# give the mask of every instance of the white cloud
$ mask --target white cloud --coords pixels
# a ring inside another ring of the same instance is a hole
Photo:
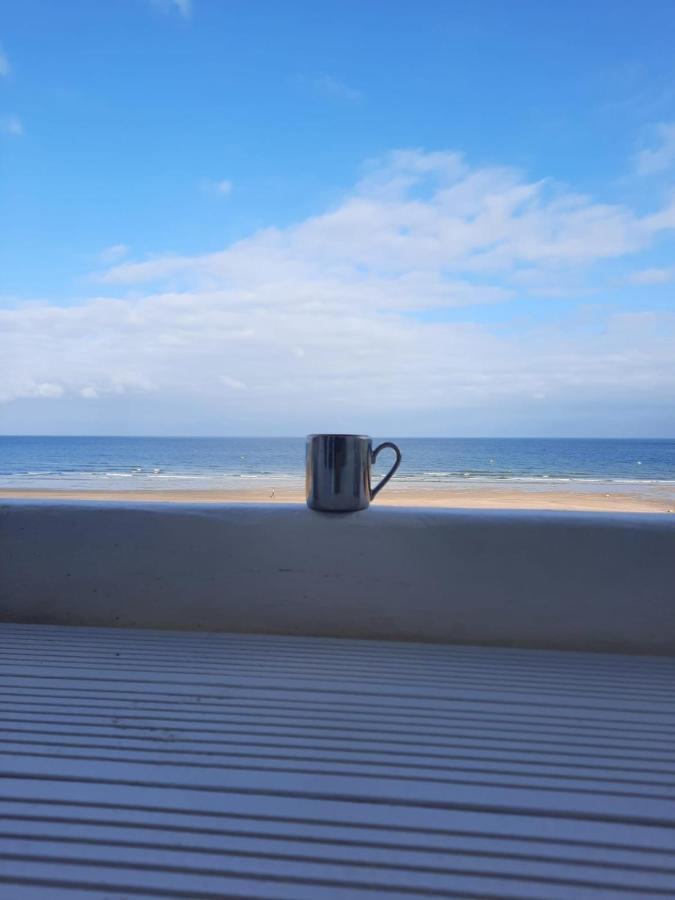
[[[675,280],[675,267],[666,267],[664,268],[650,268],[638,271],[633,274],[630,279],[632,283],[643,285],[654,285],[668,283]]]
[[[192,13],[192,7],[191,0],[173,0],[175,6],[180,14],[185,18],[189,18]]]
[[[117,263],[130,253],[130,246],[120,243],[105,247],[98,255],[97,260],[103,265],[111,265]]]
[[[235,415],[254,416],[260,429],[278,429],[290,417],[304,417],[305,422],[367,422],[369,417],[390,415],[406,431],[409,421],[427,421],[427,430],[442,430],[467,415],[493,417],[544,394],[550,403],[547,416],[571,402],[597,408],[598,422],[607,403],[654,403],[660,396],[666,406],[675,391],[675,366],[671,349],[675,340],[675,315],[633,317],[610,315],[603,324],[603,335],[589,334],[573,318],[558,325],[520,328],[517,334],[502,334],[483,325],[458,322],[431,323],[351,305],[345,309],[291,308],[280,299],[279,307],[233,306],[227,293],[190,292],[185,294],[150,295],[127,301],[94,301],[82,307],[0,311],[0,344],[7,371],[0,388],[0,399],[76,396],[87,398],[125,395],[130,410],[136,394],[154,392],[153,404],[170,411],[181,398],[193,398],[212,411],[212,421],[230,422]],[[221,374],[224,359],[237,377]]]
[[[312,83],[314,90],[319,94],[325,97],[354,103],[359,102],[363,99],[363,93],[360,91],[346,84],[333,76],[328,74],[325,74],[315,79]]]
[[[220,382],[227,387],[231,388],[235,390],[246,390],[246,384],[240,380],[227,376],[221,375],[219,378]]]
[[[155,408],[198,403],[219,421],[239,414],[270,428],[292,419],[327,427],[367,421],[368,416],[389,414],[405,430],[407,422],[436,422],[500,415],[545,395],[549,411],[577,403],[588,409],[608,404],[670,402],[675,392],[675,313],[632,317],[613,314],[609,303],[596,313],[593,328],[573,313],[544,327],[522,320],[516,329],[479,322],[476,307],[542,296],[572,274],[581,291],[592,266],[637,253],[675,227],[670,205],[645,217],[624,206],[600,203],[502,168],[472,168],[456,154],[409,151],[370,166],[367,176],[332,209],[287,228],[269,228],[214,253],[119,262],[95,277],[122,294],[64,307],[35,304],[0,311],[1,400],[36,397],[40,385],[55,384],[73,398],[128,396],[152,392]]]
[[[64,392],[62,385],[55,383],[43,382],[35,385],[33,395],[37,397],[46,398],[59,398],[63,396]]]
[[[165,13],[176,12],[182,17],[186,19],[190,19],[192,12],[192,0],[151,0],[153,5]]]
[[[11,115],[0,120],[0,129],[6,134],[13,137],[21,137],[24,133],[24,128],[22,123],[18,116],[14,115]]]
[[[211,190],[220,197],[228,196],[232,192],[233,184],[230,180],[221,180],[210,182]]]
[[[278,285],[298,280],[306,287],[335,285],[336,296],[347,290],[364,302],[416,308],[459,305],[507,297],[515,285],[520,290],[533,275],[540,288],[571,269],[581,271],[595,263],[636,252],[647,246],[657,233],[675,228],[675,202],[652,214],[642,217],[622,205],[597,203],[588,197],[563,191],[550,182],[527,182],[514,170],[495,168],[470,169],[457,154],[408,151],[393,154],[370,169],[368,174],[334,209],[282,230],[271,227],[216,253],[193,256],[164,256],[138,262],[126,262],[96,276],[107,284],[165,283],[182,286],[223,284],[264,292],[267,286],[278,294]]]
[[[5,53],[0,48],[0,77],[6,77],[10,72],[10,64],[8,59]]]
[[[638,153],[635,158],[635,166],[638,175],[645,176],[661,173],[671,168],[675,163],[675,122],[657,124],[655,131],[655,147],[645,148]]]

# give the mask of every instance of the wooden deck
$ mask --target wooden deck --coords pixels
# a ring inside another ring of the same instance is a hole
[[[311,900],[386,897],[615,898],[675,895],[675,659],[667,658],[345,640],[0,624],[2,734],[0,745],[0,897],[10,900],[69,898],[190,898],[254,897]]]

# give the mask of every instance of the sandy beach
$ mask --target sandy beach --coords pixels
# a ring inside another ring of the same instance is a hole
[[[374,502],[379,506],[446,508],[525,509],[652,513],[675,514],[675,497],[650,498],[618,493],[607,494],[596,492],[499,490],[487,488],[483,489],[460,490],[449,487],[441,489],[419,489],[411,488],[384,491]],[[104,501],[158,503],[305,503],[304,493],[298,488],[275,489],[273,494],[269,488],[241,490],[147,490],[125,491],[45,490],[16,490],[6,489],[0,490],[0,501],[11,499],[33,500]]]

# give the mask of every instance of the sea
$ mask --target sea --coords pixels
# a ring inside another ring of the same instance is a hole
[[[159,490],[241,490],[247,488],[301,488],[304,476],[305,438],[251,437],[74,437],[0,436],[0,489],[59,489],[100,491]],[[550,491],[555,490],[632,494],[643,497],[675,499],[675,440],[661,439],[417,438],[397,438],[403,457],[401,468],[387,490],[436,490],[447,485],[459,490],[489,488],[504,490]],[[386,450],[380,457],[374,473],[383,474],[390,465]]]

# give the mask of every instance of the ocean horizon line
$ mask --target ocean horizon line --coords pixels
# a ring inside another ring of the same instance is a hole
[[[282,435],[258,434],[196,435],[178,434],[49,434],[25,433],[0,434],[0,439],[100,439],[113,440],[117,439],[140,440],[304,440],[310,434],[328,433],[343,434],[347,432],[314,432],[304,434]],[[492,440],[503,441],[605,441],[610,442],[651,441],[668,442],[675,441],[675,434],[671,436],[605,436],[583,435],[579,436],[533,435],[431,435],[393,434],[390,438],[401,440],[437,440],[488,441]],[[381,438],[382,434],[372,433],[372,438]],[[365,432],[349,432],[357,435]]]

